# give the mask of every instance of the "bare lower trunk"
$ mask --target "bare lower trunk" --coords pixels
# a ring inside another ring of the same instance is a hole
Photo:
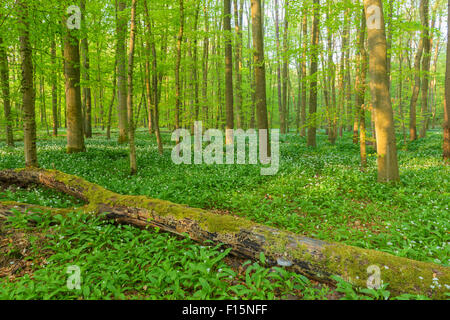
[[[318,92],[317,88],[318,82],[318,77],[317,73],[318,69],[319,49],[319,30],[320,8],[320,0],[314,0],[313,5],[313,22],[312,37],[311,60],[311,65],[310,76],[311,80],[310,85],[310,98],[308,126],[308,137],[307,142],[309,147],[316,147],[317,123],[317,96]]]
[[[9,81],[9,65],[5,45],[3,41],[3,38],[0,34],[0,84],[2,96],[4,107],[6,139],[6,144],[11,147],[15,146],[14,145],[13,132],[13,122],[11,110],[10,86]]]
[[[384,28],[384,20],[381,0],[364,0],[366,15],[368,26],[369,60],[370,78],[370,84],[373,107],[375,111],[375,123],[377,144],[378,162],[378,181],[383,182],[399,181],[399,175],[394,120],[389,89],[389,81],[387,71],[387,55],[386,36]]]
[[[22,61],[21,65],[22,73],[22,81],[21,85],[22,97],[22,105],[24,116],[24,138],[25,162],[27,167],[38,167],[36,144],[36,132],[35,109],[35,96],[33,80],[33,69],[32,52],[30,40],[29,17],[29,11],[28,6],[25,0],[21,0],[19,3],[20,12],[19,21],[22,26],[20,36],[20,52]]]
[[[444,160],[448,163],[450,163],[450,42],[448,42],[447,45],[446,69],[445,82],[445,92],[444,115],[444,122],[443,129],[444,133],[443,154]],[[450,0],[448,2],[448,21],[450,21]],[[450,28],[447,28],[447,34],[450,39]]]
[[[133,89],[133,79],[134,57],[135,46],[136,28],[136,4],[137,0],[132,0],[131,17],[131,25],[129,46],[128,61],[128,85],[127,106],[128,128],[129,147],[130,149],[130,174],[133,175],[137,173],[136,151],[135,142],[135,131],[133,103],[134,94]]]

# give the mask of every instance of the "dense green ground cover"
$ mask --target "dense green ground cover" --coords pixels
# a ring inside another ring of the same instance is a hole
[[[375,156],[371,155],[367,172],[359,171],[359,147],[352,144],[350,136],[346,136],[334,146],[329,145],[324,135],[320,135],[317,150],[307,148],[304,139],[292,135],[282,136],[280,172],[274,176],[261,176],[258,166],[196,165],[173,165],[170,156],[172,147],[167,147],[163,158],[158,155],[154,139],[144,131],[137,132],[138,176],[128,176],[128,146],[119,146],[114,140],[108,141],[102,136],[97,136],[87,142],[88,153],[69,155],[65,154],[65,138],[49,139],[41,136],[38,143],[39,162],[42,167],[54,169],[77,175],[119,193],[145,195],[197,207],[231,212],[265,224],[279,227],[312,237],[329,241],[337,241],[366,248],[375,249],[418,260],[450,265],[449,226],[450,170],[441,160],[441,133],[431,132],[426,139],[411,143],[406,146],[399,145],[399,155],[402,183],[395,185],[383,185],[376,182]],[[111,252],[102,250],[104,244],[97,241],[89,252],[102,252],[98,256],[94,254],[92,259],[114,261],[123,266],[120,256],[129,251],[137,259],[135,250],[146,259],[156,256],[156,251],[144,252],[148,246],[161,249],[161,259],[172,272],[187,270],[187,265],[202,265],[194,256],[178,264],[181,246],[191,253],[203,250],[206,261],[213,261],[221,253],[218,249],[198,247],[187,240],[178,240],[167,235],[151,232],[142,232],[133,228],[113,226],[96,221],[82,226],[89,230],[79,230],[76,223],[81,217],[74,216],[74,223],[61,225],[55,234],[80,232],[87,237],[98,228],[105,228],[111,234],[119,234],[124,240],[123,248],[119,245]],[[192,279],[204,279],[208,284],[193,286],[181,285],[181,277],[175,277],[170,284],[155,282],[159,286],[172,288],[167,294],[163,289],[153,289],[145,296],[172,298],[224,298],[236,295],[236,290],[251,290],[239,293],[245,298],[271,297],[271,293],[279,297],[296,287],[308,298],[325,297],[327,289],[320,289],[291,274],[284,274],[284,280],[276,279],[258,289],[250,285],[254,274],[270,271],[258,265],[259,272],[249,272],[250,282],[237,289],[229,284],[222,286],[217,282],[228,283],[215,272],[193,271]],[[69,207],[74,199],[46,190],[37,189],[31,192],[11,190],[0,192],[0,200],[12,200],[57,207]],[[135,276],[140,273],[132,266],[120,268],[117,264],[121,277],[116,277],[111,288],[106,290],[111,297],[122,297],[124,290],[117,289],[137,283],[144,285],[147,275]],[[23,167],[22,145],[18,143],[16,148],[10,149],[0,142],[0,169]],[[236,274],[219,259],[209,267],[210,271],[220,269],[237,283],[242,275]],[[74,253],[63,256],[56,254],[51,261],[74,261],[79,254],[76,250],[88,250],[82,246],[76,246]],[[91,288],[84,298],[94,298],[105,293]],[[164,135],[166,145],[170,145],[170,135]],[[167,249],[163,250],[165,243],[173,243]],[[71,292],[62,297],[72,298]],[[125,281],[126,277],[134,280],[130,283]],[[351,292],[348,287],[339,291]],[[286,278],[292,279],[287,287]],[[38,271],[45,274],[46,267]],[[18,291],[5,291],[10,295]],[[141,240],[133,243],[135,237]],[[90,264],[86,257],[87,269]],[[77,243],[85,243],[81,238]]]

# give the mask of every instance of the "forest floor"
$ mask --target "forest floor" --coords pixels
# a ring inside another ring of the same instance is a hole
[[[376,183],[376,161],[374,151],[370,149],[369,166],[366,172],[359,170],[359,147],[352,143],[350,134],[346,134],[332,147],[324,134],[319,135],[318,149],[307,148],[305,140],[293,134],[281,136],[281,168],[276,176],[261,176],[259,166],[245,165],[176,165],[172,163],[170,135],[163,134],[166,147],[164,157],[158,155],[155,139],[143,130],[138,130],[136,138],[139,173],[131,178],[128,173],[128,148],[98,134],[87,141],[87,153],[69,155],[65,154],[65,137],[50,138],[41,133],[38,140],[38,158],[41,166],[80,176],[115,192],[123,194],[143,195],[244,217],[268,225],[292,231],[313,238],[383,251],[399,256],[450,266],[449,202],[450,194],[450,168],[442,163],[441,132],[430,132],[426,139],[399,146],[399,158],[402,182],[393,186]],[[218,247],[206,247],[160,232],[119,225],[74,213],[65,218],[44,213],[29,217],[18,213],[7,222],[0,222],[0,287],[0,298],[48,299],[53,298],[74,299],[127,298],[170,299],[384,299],[389,296],[388,284],[381,290],[357,290],[340,281],[337,288],[331,288],[278,268],[265,268],[263,255],[259,263],[248,263],[231,258]],[[11,187],[0,191],[0,201],[15,201],[61,208],[82,205],[71,197],[40,188],[24,190]],[[0,141],[0,169],[24,167],[23,144],[19,142],[15,148],[8,148]],[[82,272],[82,289],[71,291],[66,288],[67,266],[79,265]],[[423,297],[401,296],[406,299]]]

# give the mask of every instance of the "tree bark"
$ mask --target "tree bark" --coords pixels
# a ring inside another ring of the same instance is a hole
[[[180,25],[178,34],[177,39],[176,53],[175,72],[175,85],[176,89],[175,96],[176,100],[175,107],[175,129],[180,129],[180,109],[182,108],[181,101],[181,92],[180,73],[181,57],[182,45],[184,33],[184,0],[179,0]]]
[[[66,101],[67,123],[67,153],[73,153],[84,152],[85,150],[83,126],[82,109],[80,82],[80,64],[79,41],[77,34],[77,30],[68,30],[67,28],[65,37],[64,46],[65,72]]]
[[[9,81],[9,66],[8,59],[6,51],[6,44],[4,43],[2,35],[0,35],[0,84],[2,92],[2,96],[4,107],[5,122],[6,140],[6,144],[11,147],[15,146],[14,145],[13,130],[13,122],[11,110],[10,84]]]
[[[54,39],[55,38],[52,38],[51,45],[51,59],[53,68],[52,75],[52,109],[53,135],[55,138],[58,134],[58,82],[57,69],[58,71],[56,60],[56,43]]]
[[[128,139],[128,135],[127,100],[127,77],[126,66],[127,62],[126,53],[126,38],[127,28],[126,5],[126,1],[122,0],[119,0],[117,8],[117,24],[116,28],[117,36],[117,60],[118,68],[117,72],[118,100],[118,109],[119,133],[118,142],[121,144],[126,143]]]
[[[372,97],[372,103],[375,113],[375,122],[377,142],[378,164],[378,180],[381,182],[391,182],[399,181],[399,174],[395,130],[393,114],[389,89],[389,81],[387,71],[387,55],[386,36],[384,26],[385,25],[381,0],[364,0],[366,19],[368,26],[369,71],[370,73],[370,85]]]
[[[134,176],[137,172],[136,152],[135,141],[135,131],[133,103],[133,88],[133,79],[134,57],[135,48],[136,26],[136,5],[137,0],[132,0],[131,15],[131,20],[130,39],[129,43],[128,64],[128,81],[127,107],[128,127],[128,131],[130,163],[130,174]]]
[[[421,63],[423,52],[424,47],[423,36],[419,39],[419,43],[414,62],[414,67],[415,81],[411,98],[410,107],[410,122],[409,126],[410,136],[410,141],[414,141],[417,140],[417,121],[416,112],[417,102],[419,95],[421,84],[420,72],[421,68]],[[423,0],[421,0],[421,5],[423,4]],[[421,11],[422,13],[422,8]]]
[[[236,78],[235,91],[236,97],[235,102],[237,115],[236,120],[237,120],[236,124],[238,129],[242,129],[244,125],[243,108],[242,80],[242,69],[243,65],[242,60],[242,52],[243,36],[242,32],[243,16],[243,0],[239,0],[239,8],[238,5],[238,0],[234,0],[234,17],[236,38],[235,53],[235,68]]]
[[[264,49],[264,42],[262,18],[261,0],[251,0],[251,14],[252,28],[254,68],[255,94],[255,102],[258,127],[259,130],[269,130],[269,125],[267,111],[266,88],[266,71]],[[268,147],[268,154],[271,154],[269,139],[269,135],[268,134],[266,144]]]
[[[265,255],[268,266],[282,265],[291,270],[322,282],[334,284],[331,275],[337,275],[356,286],[366,287],[369,275],[367,270],[369,266],[378,266],[381,270],[381,280],[385,283],[389,283],[389,290],[396,294],[408,293],[413,294],[422,294],[435,299],[444,298],[447,290],[444,286],[431,289],[434,277],[444,284],[450,282],[450,269],[439,265],[411,260],[381,252],[307,238],[291,232],[255,223],[245,219],[229,215],[220,215],[205,210],[193,208],[143,196],[125,196],[117,194],[77,177],[56,171],[34,169],[30,170],[0,170],[0,182],[4,184],[13,184],[21,186],[41,185],[73,196],[87,203],[84,207],[77,209],[87,214],[104,214],[105,219],[142,228],[154,227],[179,236],[189,236],[192,240],[202,243],[222,244],[232,249],[232,254],[246,259],[259,260],[261,252]],[[12,214],[12,209],[31,213],[38,206],[9,202],[0,202],[0,217],[6,217]],[[41,208],[61,215],[74,209]]]
[[[288,33],[289,23],[288,16],[289,4],[289,0],[285,0],[285,9],[284,22],[283,45],[283,54],[282,58],[283,64],[283,69],[282,73],[283,77],[282,85],[283,83],[282,100],[282,105],[283,115],[282,115],[284,130],[285,133],[289,133],[289,123],[288,100],[288,87],[289,69],[289,65],[288,38],[289,34]]]
[[[308,85],[307,78],[307,54],[308,32],[308,27],[307,2],[304,2],[302,11],[303,15],[302,22],[302,36],[303,40],[302,49],[302,60],[301,64],[302,84],[301,110],[301,136],[304,137],[306,136],[307,119],[307,89]]]
[[[313,0],[313,24],[312,33],[311,54],[310,87],[310,98],[308,128],[308,134],[307,143],[309,147],[316,147],[317,123],[317,96],[318,92],[317,88],[318,82],[318,76],[317,74],[318,70],[319,48],[319,30],[320,8],[320,0]]]
[[[445,79],[445,89],[444,116],[443,135],[444,133],[443,153],[444,161],[450,164],[450,42],[447,42],[446,70]],[[450,0],[448,2],[448,21],[450,21]],[[450,40],[450,28],[447,28],[447,35]]]
[[[368,58],[367,53],[365,47],[365,41],[366,27],[365,14],[364,9],[362,9],[362,14],[361,19],[360,30],[358,40],[358,54],[356,63],[357,65],[355,86],[356,96],[356,107],[357,111],[356,114],[359,119],[359,139],[360,147],[361,167],[363,171],[367,166],[366,137],[366,120],[365,103],[366,81]]]
[[[33,69],[32,50],[30,40],[29,9],[27,2],[28,1],[22,0],[19,3],[19,23],[21,24],[20,33],[20,46],[22,77],[21,89],[22,95],[22,105],[24,116],[24,139],[25,159],[26,167],[38,167],[36,143],[36,131],[35,108],[35,98],[33,74]]]
[[[86,138],[92,138],[92,98],[90,84],[90,68],[89,47],[86,24],[86,0],[80,0],[80,7],[82,14],[81,18],[83,38],[81,40],[81,48],[83,68],[83,79],[84,85],[82,93],[83,98],[82,96],[84,115],[84,131]]]
[[[225,94],[226,116],[226,145],[233,144],[233,136],[231,132],[234,128],[233,91],[233,70],[232,51],[231,18],[231,0],[224,0],[224,22],[225,56]]]
[[[424,48],[422,66],[423,73],[422,88],[421,118],[422,120],[420,134],[420,138],[426,137],[428,126],[428,102],[429,80],[429,74],[431,59],[431,39],[430,34],[429,11],[429,0],[422,0],[423,4],[421,4],[422,14],[421,12],[423,31],[423,44]]]

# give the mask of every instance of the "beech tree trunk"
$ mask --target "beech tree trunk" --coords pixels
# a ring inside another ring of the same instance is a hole
[[[235,92],[236,98],[235,100],[237,116],[237,123],[236,123],[238,130],[244,127],[243,107],[242,82],[242,49],[243,37],[242,33],[243,15],[243,0],[239,0],[239,7],[238,4],[238,0],[234,0],[233,4],[234,6],[234,17],[236,38],[235,53],[235,67],[236,79]]]
[[[429,76],[428,74],[430,69],[431,57],[431,38],[429,28],[430,28],[429,17],[429,0],[422,0],[421,9],[421,17],[423,29],[423,46],[424,48],[422,66],[423,73],[422,88],[421,118],[422,120],[420,134],[420,138],[425,138],[428,127],[428,106]]]
[[[176,100],[175,107],[175,129],[180,129],[180,109],[182,108],[181,101],[181,92],[180,73],[181,57],[182,45],[184,33],[184,0],[179,0],[180,24],[179,31],[177,39],[176,56],[175,71],[175,85],[176,89],[175,96]]]
[[[193,240],[201,243],[222,244],[232,249],[232,254],[247,259],[258,260],[262,251],[266,257],[268,266],[282,266],[313,279],[333,284],[332,275],[337,275],[356,286],[366,287],[368,278],[372,275],[368,272],[368,267],[375,266],[381,270],[380,280],[389,284],[389,290],[396,294],[408,293],[413,294],[422,294],[435,299],[444,298],[447,290],[444,286],[432,288],[433,278],[438,278],[441,284],[450,283],[450,269],[443,266],[406,259],[381,252],[307,238],[294,233],[258,224],[248,220],[230,215],[220,215],[205,210],[193,208],[143,196],[125,196],[114,193],[80,178],[56,171],[34,169],[30,170],[0,170],[0,183],[5,184],[13,184],[24,187],[39,185],[69,194],[87,203],[84,207],[77,209],[89,214],[103,214],[106,219],[143,228],[154,227],[179,236],[188,236]],[[30,213],[38,206],[8,202],[0,202],[0,217],[7,217],[13,214],[12,209]],[[41,208],[59,215],[74,209]]]
[[[83,81],[85,84],[82,93],[83,99],[84,121],[84,131],[86,138],[92,138],[92,98],[90,84],[90,69],[89,46],[87,33],[86,22],[86,3],[85,5],[86,0],[80,0],[80,7],[82,14],[82,27],[83,37],[81,41],[81,45],[82,61],[84,69],[83,76]]]
[[[128,139],[128,135],[127,100],[127,77],[126,66],[127,62],[126,53],[126,37],[127,29],[126,2],[123,0],[119,0],[117,8],[117,24],[116,28],[117,36],[117,59],[118,69],[117,68],[118,103],[119,136],[117,141],[121,144],[126,143]]]
[[[21,26],[20,31],[20,48],[22,76],[21,88],[22,96],[22,105],[24,117],[24,138],[25,162],[27,167],[38,167],[36,143],[36,132],[35,109],[35,99],[34,84],[33,69],[32,50],[30,40],[29,17],[29,8],[26,0],[21,0],[19,3],[19,22]]]
[[[264,49],[264,42],[262,18],[261,0],[251,0],[251,17],[252,27],[254,72],[255,90],[255,101],[258,129],[262,130],[264,129],[269,130],[269,125],[267,111],[266,88],[266,71]],[[267,135],[267,145],[268,154],[271,154],[269,139],[269,135]]]
[[[372,104],[375,111],[375,123],[378,159],[378,180],[381,182],[394,182],[399,180],[399,173],[394,120],[389,89],[389,81],[387,71],[387,53],[386,36],[384,26],[385,25],[381,0],[364,0],[368,30],[369,67],[370,77],[370,85],[372,97]]]
[[[234,130],[234,114],[233,105],[234,101],[233,94],[233,72],[232,49],[231,20],[231,0],[224,0],[224,28],[225,36],[224,34],[225,44],[225,94],[226,116],[226,127],[227,131],[226,136],[226,145],[233,144],[233,135],[228,130]]]
[[[137,173],[137,167],[136,156],[134,119],[133,100],[133,79],[134,57],[135,48],[136,26],[136,4],[137,0],[132,0],[131,15],[131,20],[130,39],[129,43],[128,64],[128,85],[127,106],[128,128],[129,147],[130,149],[130,174],[133,175]]]
[[[313,0],[313,26],[312,33],[311,52],[310,89],[310,98],[308,128],[308,135],[307,142],[308,146],[312,147],[316,147],[317,123],[317,96],[318,92],[317,88],[318,82],[318,76],[317,74],[318,70],[319,48],[319,30],[320,8],[320,0]]]
[[[447,42],[446,70],[445,79],[445,89],[444,112],[444,123],[443,128],[444,134],[443,153],[444,161],[450,164],[450,42]],[[448,2],[448,21],[450,21],[450,0]],[[450,28],[447,28],[448,39],[450,39]]]
[[[367,165],[366,138],[366,127],[365,94],[366,90],[367,60],[368,56],[365,47],[365,40],[366,28],[365,13],[363,8],[362,11],[362,15],[360,19],[360,30],[358,38],[358,54],[356,64],[357,64],[356,75],[355,87],[356,91],[356,107],[357,111],[356,114],[359,119],[359,141],[360,145],[361,167],[364,171]]]
[[[14,145],[13,132],[13,121],[11,111],[10,85],[9,82],[9,66],[8,59],[5,46],[2,35],[0,35],[0,84],[2,92],[2,98],[4,106],[5,123],[6,139],[6,144],[11,147],[15,146]]]
[[[288,20],[289,0],[285,0],[284,28],[283,39],[283,54],[282,58],[283,64],[283,69],[282,73],[283,77],[282,86],[283,84],[282,99],[282,107],[283,115],[282,115],[284,130],[285,133],[289,133],[289,123],[288,100],[288,84],[289,72],[289,68],[288,35],[289,37],[288,31],[289,25]]]
[[[55,138],[58,134],[58,82],[57,69],[58,71],[56,60],[56,43],[54,39],[55,38],[52,38],[51,47],[51,59],[53,68],[54,68],[52,72],[52,111],[53,135]]]
[[[304,137],[306,136],[307,120],[307,91],[308,85],[307,78],[307,67],[306,63],[307,56],[308,34],[308,27],[307,2],[304,2],[302,12],[303,16],[302,21],[302,39],[303,37],[302,52],[301,70],[302,78],[302,86],[301,109],[301,136]]]
[[[417,115],[416,117],[417,112],[416,107],[417,109],[417,101],[419,96],[421,84],[420,72],[421,68],[421,62],[424,49],[424,43],[423,41],[424,37],[422,36],[419,41],[419,43],[414,62],[414,67],[415,81],[411,98],[410,107],[410,121],[409,125],[410,137],[410,141],[414,141],[418,139],[417,132]],[[421,0],[421,7],[423,4],[423,0]],[[420,9],[421,15],[422,17],[422,9]]]

